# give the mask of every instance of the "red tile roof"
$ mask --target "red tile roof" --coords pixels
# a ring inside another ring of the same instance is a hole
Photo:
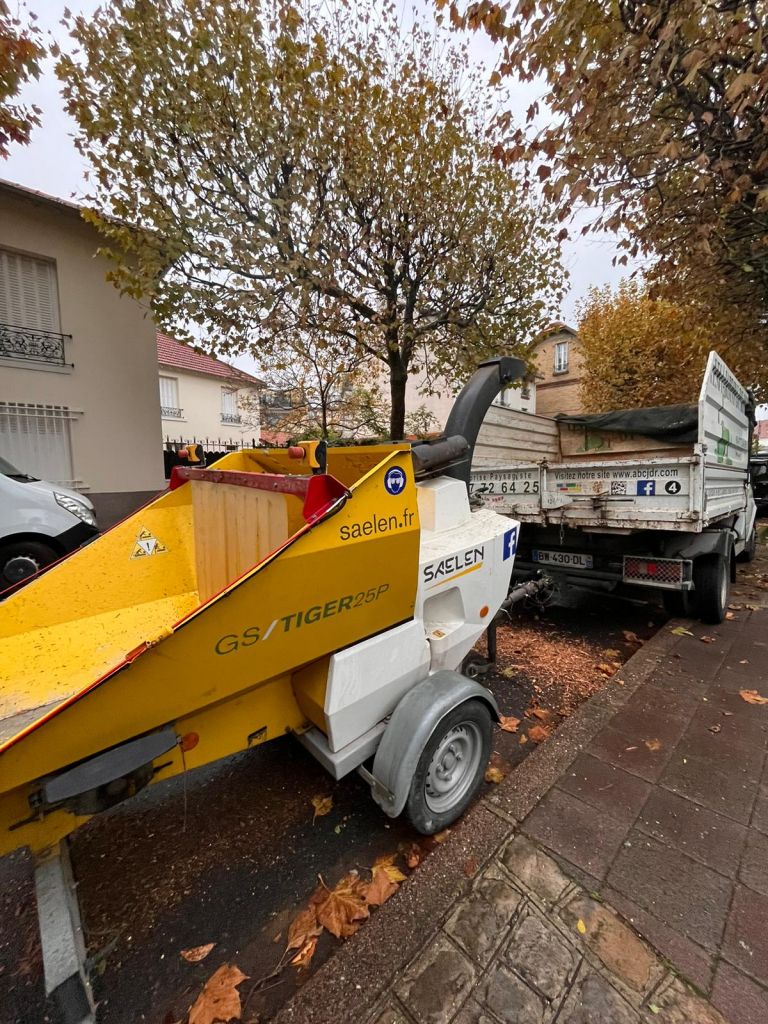
[[[237,368],[214,357],[196,352],[193,348],[159,332],[156,333],[158,362],[164,366],[206,375],[229,379],[257,385],[264,385],[259,379]]]

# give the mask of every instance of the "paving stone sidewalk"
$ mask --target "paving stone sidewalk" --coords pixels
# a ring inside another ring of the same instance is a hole
[[[530,812],[523,814],[512,839],[499,851],[400,979],[388,1003],[370,1018],[371,1024],[550,1024],[625,1024],[652,1020],[660,1024],[768,1024],[768,706],[746,702],[739,691],[751,689],[768,696],[768,611],[740,609],[722,628],[670,623],[664,655],[620,709],[607,720]],[[515,823],[515,793],[496,804]]]

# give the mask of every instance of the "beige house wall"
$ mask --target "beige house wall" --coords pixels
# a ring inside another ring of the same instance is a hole
[[[233,386],[224,379],[161,365],[158,375],[177,379],[178,403],[182,413],[181,417],[162,417],[162,437],[187,441],[208,439],[225,441],[229,439],[237,443],[259,441],[260,430],[258,392],[256,388],[236,388],[236,400],[241,420],[240,424],[225,423],[222,419],[222,391],[233,391]],[[154,389],[159,392],[159,386],[156,380]]]
[[[55,261],[57,277],[61,332],[73,336],[66,343],[65,359],[71,366],[61,368],[0,358],[0,402],[58,404],[72,409],[71,440],[74,476],[78,486],[94,500],[101,522],[123,514],[165,486],[163,470],[156,354],[155,329],[147,310],[134,300],[122,296],[105,279],[109,264],[94,254],[100,242],[97,232],[82,220],[77,209],[16,193],[0,185],[0,248]]]
[[[541,340],[534,346],[537,369],[536,396],[536,413],[545,416],[551,416],[558,413],[575,414],[582,412],[582,406],[580,390],[583,358],[578,337],[573,331],[558,331]],[[568,342],[569,348],[568,370],[557,374],[554,369],[555,349],[558,342]]]

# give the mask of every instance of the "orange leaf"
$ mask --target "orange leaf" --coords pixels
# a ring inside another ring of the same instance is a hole
[[[288,933],[286,949],[298,949],[306,945],[309,939],[320,934],[322,930],[318,923],[316,907],[311,904],[298,914],[291,924]]]
[[[545,726],[553,724],[556,720],[556,716],[554,712],[548,709],[536,708],[531,711],[531,715],[539,719]]]
[[[373,869],[372,881],[363,889],[364,898],[367,904],[377,906],[381,905],[387,901],[398,889],[398,883],[391,881],[388,876],[386,870],[382,868]]]
[[[180,956],[190,963],[196,963],[205,959],[214,947],[215,943],[210,943],[180,951]]]
[[[502,730],[508,732],[513,733],[517,732],[521,719],[511,716],[500,716],[499,723]]]
[[[189,1012],[188,1024],[214,1024],[222,1021],[239,1020],[241,1015],[241,999],[236,987],[249,977],[234,965],[226,964],[218,968],[208,980]]]
[[[528,737],[526,734],[522,734],[519,739],[520,745],[525,745],[528,741]]]
[[[326,890],[326,896],[317,903],[317,921],[337,938],[348,937],[355,933],[365,919],[369,917],[369,913],[364,895],[364,887],[355,873],[349,873],[331,890]]]
[[[661,749],[662,745],[661,741],[657,739],[650,740],[645,740],[644,743],[649,751],[653,752],[657,751]]]
[[[311,802],[314,808],[313,823],[318,816],[324,816],[330,813],[333,805],[333,798],[329,796],[316,795],[311,798]]]
[[[613,675],[617,669],[613,665],[605,663],[598,663],[595,667],[598,671],[607,676]]]
[[[486,769],[485,776],[485,781],[491,783],[497,784],[503,781],[505,775],[497,766],[491,765]]]
[[[541,726],[533,726],[528,729],[528,738],[535,743],[539,743],[547,739],[550,734],[551,730]]]
[[[768,704],[768,698],[759,695],[757,691],[753,689],[754,690],[740,690],[739,692],[742,699],[750,704],[759,705],[764,705]]]
[[[318,940],[317,936],[313,936],[305,943],[294,958],[289,962],[298,969],[306,967],[308,965],[314,954]]]
[[[736,619],[736,618],[735,614],[731,611],[727,611],[725,615],[725,619],[728,620],[732,620]]]

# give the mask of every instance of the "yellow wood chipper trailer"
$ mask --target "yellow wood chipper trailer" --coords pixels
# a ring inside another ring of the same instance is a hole
[[[489,758],[496,703],[489,691],[457,670],[507,598],[519,524],[490,510],[469,508],[468,485],[473,443],[491,400],[524,369],[517,359],[484,363],[458,397],[443,437],[431,443],[328,448],[314,441],[296,449],[248,450],[228,454],[211,468],[177,468],[167,491],[92,543],[47,571],[0,604],[0,854],[27,845],[37,857],[36,886],[47,990],[55,994],[69,1022],[94,1019],[65,837],[90,817],[154,783],[288,733],[295,735],[337,780],[357,768],[370,785],[374,799],[390,817],[406,811],[417,830],[436,833],[458,817],[477,793]]]

